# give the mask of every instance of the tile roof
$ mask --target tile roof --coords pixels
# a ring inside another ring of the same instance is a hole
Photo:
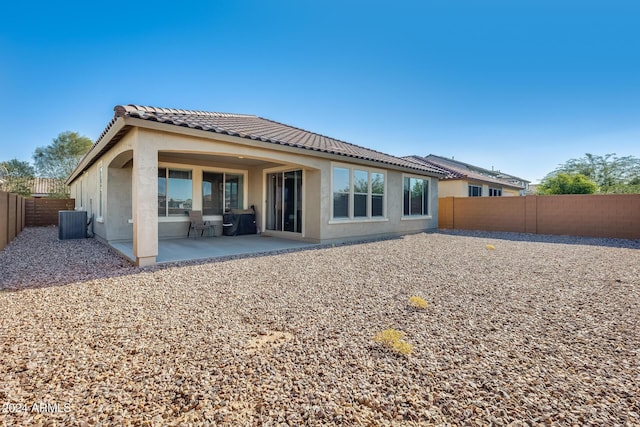
[[[424,157],[414,155],[403,157],[406,160],[439,168],[447,174],[443,180],[468,179],[509,186],[514,188],[523,189],[528,181],[511,175],[505,174],[499,171],[492,171],[465,163],[430,154]]]
[[[184,127],[286,146],[376,162],[415,170],[438,176],[442,176],[442,171],[429,165],[419,164],[397,157],[291,126],[253,115],[211,112],[153,107],[134,105],[119,105],[114,108],[115,114],[113,122],[119,117],[128,117],[152,121],[165,124]],[[109,125],[102,134],[101,139],[108,131]]]
[[[25,187],[30,189],[32,195],[38,195],[61,194],[68,193],[69,189],[65,184],[63,180],[55,178],[48,178],[36,177],[32,178],[14,177],[6,177],[4,180],[0,181],[0,189],[9,189],[16,184],[20,184]]]

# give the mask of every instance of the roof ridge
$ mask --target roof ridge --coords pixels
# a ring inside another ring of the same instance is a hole
[[[217,112],[213,112],[198,110],[192,110],[169,108],[148,106],[144,106],[133,104],[129,104],[127,105],[117,105],[114,107],[115,117],[122,117],[129,113],[135,113],[139,114],[152,113],[176,114],[181,115],[193,115],[213,117],[232,117],[257,118],[258,116],[247,114]]]
[[[295,129],[310,134],[316,135],[320,137],[325,138],[354,147],[376,153],[382,155],[398,159],[402,159],[402,157],[390,155],[390,154],[370,148],[342,140],[305,129],[300,127],[294,126],[263,117],[257,116],[258,118],[280,125]]]
[[[444,166],[436,162],[431,160],[426,156],[410,155],[412,156],[405,156],[413,158],[408,161],[413,161],[417,163],[427,164],[428,165],[439,169],[447,173],[447,178],[452,178],[458,175],[461,177],[467,177],[469,176],[465,173],[447,166]]]
[[[357,159],[420,171],[432,176],[441,177],[447,176],[442,169],[428,164],[419,164],[384,152],[348,142],[301,128],[255,115],[226,113],[145,106],[131,104],[127,105],[115,105],[114,116],[72,173],[67,179],[67,182],[74,182],[82,167],[84,171],[95,162],[97,157],[117,143],[130,128],[140,126],[140,123],[125,121],[129,118],[144,121],[148,120],[168,125],[183,127],[230,136],[326,153],[337,156]],[[96,147],[102,147],[100,153],[96,153]],[[112,134],[113,128],[118,130]]]
[[[508,181],[509,178],[528,182],[528,181],[520,177],[503,172],[499,169],[490,169],[480,166],[475,165],[450,158],[432,154],[430,154],[424,158],[428,160],[428,157],[434,157],[442,161],[450,164],[453,163],[452,168],[457,167],[461,168],[464,167],[470,172],[475,173],[491,178],[496,179],[500,181]],[[505,175],[505,178],[499,177],[499,175]],[[435,160],[433,163],[438,164]]]

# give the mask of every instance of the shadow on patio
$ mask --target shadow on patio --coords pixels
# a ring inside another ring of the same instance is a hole
[[[314,243],[304,242],[261,235],[252,235],[205,237],[201,237],[197,239],[186,238],[159,240],[158,245],[158,255],[156,259],[157,263],[164,263],[245,255],[294,249],[309,248],[320,245]],[[135,260],[132,241],[111,243],[112,247],[131,260]]]

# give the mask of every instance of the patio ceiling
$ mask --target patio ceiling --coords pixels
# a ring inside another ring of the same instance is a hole
[[[280,166],[283,164],[258,159],[241,156],[226,156],[213,154],[165,152],[160,151],[159,154],[159,161],[168,162],[177,161],[181,163],[205,164],[208,163],[227,164],[242,167],[253,167],[258,166],[273,167]]]

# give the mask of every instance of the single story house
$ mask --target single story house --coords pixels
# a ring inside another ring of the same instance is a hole
[[[439,197],[480,197],[484,196],[497,197],[526,195],[530,181],[496,170],[491,170],[455,160],[431,154],[425,157],[415,155],[404,157],[404,159],[425,166],[437,168],[445,172],[446,176],[439,181],[438,188]]]
[[[76,202],[76,209],[85,210],[94,218],[94,235],[105,242],[132,241],[134,258],[139,266],[156,263],[159,239],[186,237],[189,227],[189,210],[201,211],[205,220],[221,226],[224,212],[255,208],[258,230],[266,235],[316,242],[325,242],[411,233],[437,228],[438,179],[444,176],[441,170],[256,116],[129,105],[114,107],[114,117],[66,181]]]

